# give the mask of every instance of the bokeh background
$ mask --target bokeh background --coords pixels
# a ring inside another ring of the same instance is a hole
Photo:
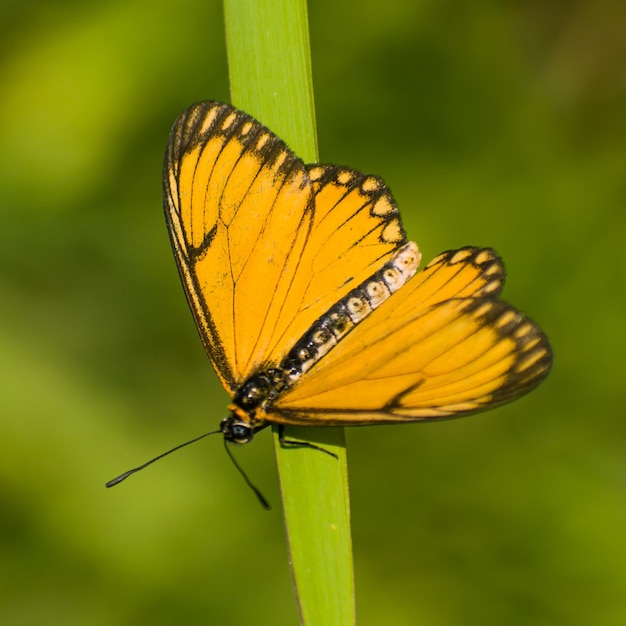
[[[398,2],[315,0],[309,7],[320,158],[382,175],[396,194],[409,233],[429,259],[444,249],[470,244],[494,246],[504,257],[510,276],[504,295],[543,325],[553,342],[557,362],[549,380],[534,393],[512,405],[468,419],[435,424],[355,429],[348,432],[359,623],[365,626],[626,625],[626,385],[624,373],[626,280],[626,6],[619,0],[581,0],[576,2],[412,0]],[[296,609],[291,587],[270,436],[236,452],[241,463],[276,506],[269,515],[260,508],[227,459],[217,436],[171,457],[112,491],[104,490],[104,481],[169,447],[217,426],[228,401],[205,357],[179,283],[162,216],[160,178],[163,153],[171,122],[189,103],[205,98],[229,100],[221,4],[215,0],[7,2],[0,6],[0,525],[0,623],[8,625],[296,624]]]

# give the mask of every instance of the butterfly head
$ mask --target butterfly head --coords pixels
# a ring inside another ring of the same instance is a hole
[[[253,438],[255,429],[250,422],[238,416],[234,411],[231,415],[223,420],[220,425],[220,429],[224,436],[224,439],[230,443],[243,444],[249,443]]]

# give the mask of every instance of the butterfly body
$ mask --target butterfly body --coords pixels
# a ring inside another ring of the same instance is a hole
[[[272,404],[284,392],[289,389],[357,325],[384,302],[408,280],[417,270],[421,256],[415,243],[409,241],[375,274],[353,290],[317,320],[297,342],[278,366],[256,372],[242,384],[235,394],[233,403],[229,408],[233,415],[223,420],[221,429],[227,439],[235,443],[248,443],[255,432],[264,426]]]
[[[302,163],[277,136],[251,117],[229,105],[207,102],[194,105],[181,115],[171,131],[164,171],[164,194],[167,223],[181,278],[205,349],[222,382],[233,399],[221,428],[226,440],[243,444],[268,423],[326,426],[376,424],[445,418],[476,412],[513,399],[535,387],[547,375],[553,359],[545,334],[534,322],[499,298],[505,275],[501,260],[492,250],[469,247],[443,253],[418,273],[421,255],[416,244],[407,240],[395,202],[382,180],[347,168]]]

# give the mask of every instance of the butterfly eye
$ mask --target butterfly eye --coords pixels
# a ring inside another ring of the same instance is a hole
[[[232,424],[230,430],[231,439],[237,443],[245,443],[249,442],[252,438],[252,429],[248,426],[243,424],[237,423]]]
[[[253,437],[253,430],[251,426],[233,416],[231,416],[222,420],[220,427],[225,439],[230,442],[240,444],[244,444],[250,442]]]

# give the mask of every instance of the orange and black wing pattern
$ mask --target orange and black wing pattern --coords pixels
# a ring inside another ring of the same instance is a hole
[[[191,106],[175,123],[170,136],[164,170],[164,204],[171,241],[186,294],[206,350],[225,388],[233,395],[255,373],[280,368],[283,384],[255,419],[288,424],[347,425],[426,420],[473,413],[511,400],[531,390],[548,375],[552,361],[550,343],[536,323],[499,298],[505,275],[501,260],[492,250],[468,247],[443,253],[418,273],[420,255],[416,244],[407,241],[396,204],[382,180],[344,167],[305,164],[274,134],[249,115],[223,103],[205,102]]]
[[[279,361],[310,324],[407,241],[396,205],[381,180],[342,167],[305,166],[277,136],[248,115],[226,104],[206,102],[192,106],[177,119],[170,135],[164,170],[164,202],[168,229],[181,277],[203,344],[224,386],[232,393],[259,365]]]

